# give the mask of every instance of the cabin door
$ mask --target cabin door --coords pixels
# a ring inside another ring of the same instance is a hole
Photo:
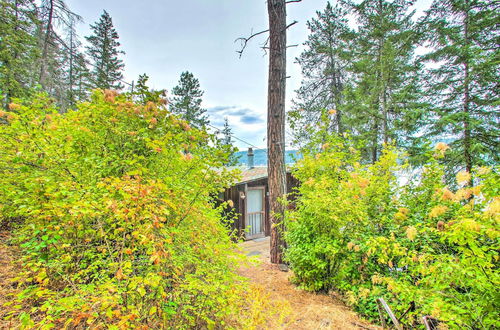
[[[246,239],[252,239],[266,236],[265,235],[264,231],[265,209],[265,197],[264,193],[265,191],[264,187],[252,187],[247,189],[246,208],[245,224],[246,232]]]

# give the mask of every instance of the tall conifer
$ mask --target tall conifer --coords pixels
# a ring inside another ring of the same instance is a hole
[[[36,7],[30,0],[6,0],[0,2],[0,99],[0,103],[1,107],[6,107],[10,102],[13,97],[24,97],[28,95],[30,89],[35,85],[35,64],[38,60],[40,54],[38,50],[35,34],[38,25],[38,21],[36,17]]]
[[[329,115],[330,126],[327,134],[349,132],[364,151],[364,160],[373,162],[377,160],[384,145],[388,143],[408,148],[411,154],[415,153],[420,141],[419,130],[425,107],[421,99],[421,91],[419,77],[420,67],[414,55],[419,36],[412,18],[413,13],[409,9],[413,2],[406,0],[397,0],[392,2],[384,0],[366,0],[359,3],[344,1],[340,5],[333,7],[328,3],[325,11],[317,13],[317,18],[307,22],[311,33],[306,44],[306,49],[298,60],[302,67],[304,79],[298,92],[294,110],[288,114],[298,142],[307,142],[318,128],[317,122]],[[354,31],[348,27],[348,16],[357,21],[357,27]]]
[[[121,82],[123,75],[124,63],[118,56],[125,53],[117,48],[120,46],[118,34],[113,25],[111,17],[105,10],[97,23],[90,26],[93,32],[92,36],[87,36],[86,38],[90,45],[87,48],[87,53],[93,67],[91,78],[92,83],[92,87],[104,89],[122,89],[123,85]]]
[[[500,76],[500,51],[498,46],[500,42],[499,33],[500,12],[498,2],[493,0],[435,0],[423,21],[427,31],[428,46],[432,51],[422,58],[435,64],[428,71],[427,97],[434,102],[434,111],[429,133],[432,138],[446,138],[451,140],[451,156],[447,157],[452,172],[464,169],[470,172],[474,166],[494,163],[498,164],[500,145],[500,110],[499,106]]]
[[[178,85],[173,88],[172,91],[173,96],[171,102],[171,108],[173,112],[181,116],[181,118],[187,121],[195,127],[200,128],[205,126],[209,123],[208,118],[205,114],[206,110],[201,107],[202,97],[204,93],[200,88],[199,80],[190,72],[187,71],[182,73]]]
[[[64,76],[67,87],[66,100],[68,107],[73,107],[78,101],[82,101],[87,97],[90,86],[90,72],[87,66],[87,61],[84,55],[80,50],[82,45],[76,33],[75,25],[75,21],[72,19],[68,28],[67,37],[65,41],[64,64],[64,70],[65,68]]]
[[[349,70],[352,74],[351,86],[346,90],[346,104],[344,109],[346,125],[351,128],[354,137],[364,147],[366,160],[376,162],[384,144],[394,144],[400,147],[411,147],[418,132],[423,107],[419,100],[419,95],[418,67],[415,60],[414,51],[417,45],[417,35],[410,10],[411,1],[405,0],[388,1],[384,0],[366,0],[358,4],[350,4],[358,23],[357,35],[351,47],[351,62]]]
[[[74,30],[75,22],[79,22],[83,19],[69,9],[64,0],[42,0],[40,8],[38,10],[39,29],[37,34],[41,55],[39,65],[38,82],[41,86],[51,97],[55,98],[61,109],[65,110],[71,102],[68,98],[69,85],[64,83],[65,79],[65,68],[68,64],[66,60],[70,57],[72,50],[67,44],[64,39],[66,34],[70,35]]]
[[[156,90],[151,88],[147,85],[149,78],[148,74],[143,74],[139,75],[136,86],[132,93],[132,96],[136,102],[146,105],[149,102],[157,103],[161,103],[163,99],[166,95],[166,90],[162,89],[163,90]]]
[[[331,122],[330,132],[341,133],[345,128],[342,121],[342,113],[340,109],[342,101],[342,94],[348,75],[346,68],[348,64],[348,43],[353,34],[348,25],[347,14],[346,10],[339,6],[333,6],[328,2],[324,11],[316,13],[316,17],[306,23],[310,32],[307,40],[304,44],[306,48],[297,59],[297,63],[301,65],[303,78],[301,86],[297,92],[297,96],[294,102],[294,109],[288,112],[289,121],[293,130],[296,143],[301,144],[307,141],[317,126],[315,125],[327,111],[335,110],[334,118]]]
[[[222,146],[230,152],[230,154],[228,158],[228,162],[225,164],[228,166],[232,166],[237,164],[238,160],[238,159],[235,154],[236,149],[233,145],[232,130],[229,124],[228,118],[226,116],[224,119],[224,124],[221,134],[222,132]]]

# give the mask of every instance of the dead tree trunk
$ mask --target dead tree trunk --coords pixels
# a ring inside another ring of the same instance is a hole
[[[285,196],[286,190],[286,173],[284,156],[285,142],[285,98],[286,76],[286,0],[268,0],[269,30],[269,65],[268,88],[268,121],[267,125],[268,159],[269,201],[271,217],[271,232],[270,251],[271,263],[282,263],[282,259],[284,243],[283,236],[283,224],[284,206],[279,200]]]
[[[45,84],[47,76],[48,58],[48,52],[50,39],[51,37],[53,21],[54,7],[54,1],[50,0],[49,3],[47,23],[46,25],[42,51],[40,71],[39,78],[40,85],[45,89],[46,84]]]

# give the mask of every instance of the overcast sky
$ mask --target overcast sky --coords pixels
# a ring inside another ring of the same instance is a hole
[[[260,48],[266,38],[265,34],[250,41],[241,59],[236,52],[241,46],[234,40],[268,28],[266,0],[66,0],[70,9],[83,17],[85,23],[78,25],[78,32],[82,38],[90,34],[89,25],[98,20],[104,9],[108,12],[120,37],[121,49],[127,53],[123,57],[125,65],[124,81],[136,80],[139,74],[146,73],[150,78],[150,87],[171,90],[177,83],[182,71],[190,71],[200,80],[201,88],[205,91],[202,104],[208,111],[212,126],[222,127],[224,117],[228,117],[233,134],[257,146],[265,146],[267,90],[267,70],[268,58]],[[304,0],[300,3],[294,3],[287,6],[288,22],[299,21],[287,31],[288,45],[301,44],[306,40],[308,33],[305,22],[315,15],[315,11],[324,9],[327,0]],[[287,107],[290,107],[294,92],[299,87],[301,78],[300,67],[293,62],[303,49],[301,46],[289,48],[287,70],[290,77],[287,81]],[[420,0],[419,7],[424,8],[430,0]],[[249,147],[240,141],[235,141],[239,148]]]

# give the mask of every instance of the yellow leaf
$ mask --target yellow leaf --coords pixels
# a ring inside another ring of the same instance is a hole
[[[417,231],[415,227],[413,226],[409,226],[406,230],[406,235],[408,239],[412,241],[416,238],[417,234]]]
[[[125,277],[121,268],[116,272],[115,276],[118,280],[122,280]]]
[[[464,184],[469,182],[471,178],[471,174],[469,172],[465,171],[461,171],[456,175],[456,179],[458,184]]]

